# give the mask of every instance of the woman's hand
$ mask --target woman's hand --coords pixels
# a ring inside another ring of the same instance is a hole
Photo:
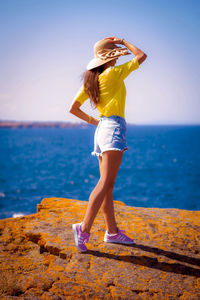
[[[100,120],[94,119],[93,117],[94,121],[93,125],[94,123],[94,125],[98,126],[98,124]]]
[[[99,120],[95,118],[91,117],[91,119],[90,123],[88,122],[90,124],[94,124],[92,125],[98,126],[98,124],[100,120],[99,118]]]
[[[122,44],[122,39],[118,38],[113,36],[114,37],[108,37],[103,39],[109,39],[111,43],[120,44]]]

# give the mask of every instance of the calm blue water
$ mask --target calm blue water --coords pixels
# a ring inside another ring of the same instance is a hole
[[[35,213],[37,204],[45,197],[63,197],[87,201],[99,178],[99,167],[97,157],[90,154],[93,150],[93,139],[96,126],[90,125],[85,128],[40,128],[0,129],[0,219],[12,217],[17,213],[28,214]],[[127,142],[129,149],[124,153],[122,162],[116,180],[113,194],[114,200],[120,200],[131,206],[147,207],[176,208],[192,210],[200,210],[200,126],[152,126],[148,125],[140,126],[127,125]]]

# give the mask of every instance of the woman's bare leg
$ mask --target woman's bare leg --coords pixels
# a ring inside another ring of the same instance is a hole
[[[91,228],[95,218],[101,206],[105,196],[112,188],[113,190],[115,180],[122,160],[123,152],[121,151],[110,150],[105,152],[104,152],[102,156],[101,169],[101,175],[99,180],[97,184],[91,193],[89,198],[89,202],[87,208],[82,224],[82,231],[90,233]]]
[[[118,232],[117,225],[115,218],[114,210],[113,195],[113,188],[111,188],[106,194],[103,200],[101,208],[105,221],[107,230],[109,233],[113,233],[113,234]],[[102,163],[102,158],[103,157],[99,156],[99,167],[100,173],[101,175]]]
[[[107,193],[104,198],[102,206],[102,211],[105,221],[106,227],[108,232],[113,234],[118,232],[117,225],[115,218],[114,210],[113,193],[113,189]]]

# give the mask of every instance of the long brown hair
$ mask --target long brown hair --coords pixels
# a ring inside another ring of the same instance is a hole
[[[105,68],[105,64],[104,64],[100,66],[92,69],[90,70],[86,70],[83,75],[83,80],[84,88],[90,98],[90,102],[92,107],[96,108],[96,105],[99,103],[100,99],[99,84],[98,80],[98,76],[103,72]]]

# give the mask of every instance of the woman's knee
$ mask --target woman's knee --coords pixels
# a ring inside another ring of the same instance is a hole
[[[102,186],[106,193],[111,192],[113,190],[115,182],[115,179],[107,178],[103,176],[100,177],[100,182]]]

